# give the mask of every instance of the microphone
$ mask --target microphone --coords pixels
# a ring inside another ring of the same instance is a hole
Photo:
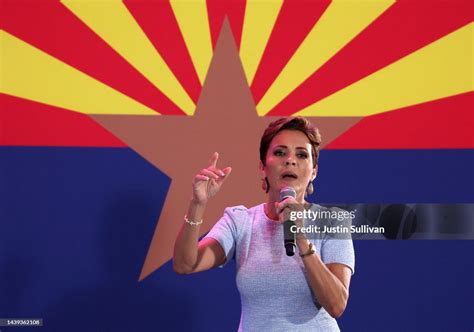
[[[295,224],[290,220],[285,221],[283,226],[284,228],[284,245],[286,252],[287,256],[294,256],[296,247],[295,242],[295,235],[290,231],[291,227]],[[289,197],[296,198],[296,191],[291,187],[286,186],[280,190],[280,202]]]

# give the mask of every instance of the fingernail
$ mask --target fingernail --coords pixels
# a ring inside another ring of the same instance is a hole
[[[221,176],[225,176],[225,173],[223,171],[219,171],[219,173]]]

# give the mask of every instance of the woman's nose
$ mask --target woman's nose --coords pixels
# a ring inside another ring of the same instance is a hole
[[[296,164],[296,162],[293,156],[288,156],[287,160],[286,161],[286,165],[291,165],[295,166]]]

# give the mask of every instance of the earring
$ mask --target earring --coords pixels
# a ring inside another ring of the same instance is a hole
[[[265,179],[261,179],[262,181],[262,190],[266,192],[264,193],[268,193],[269,191],[269,186],[270,188],[269,183],[267,177],[263,178]]]
[[[314,187],[312,182],[310,181],[306,189],[306,194],[307,196],[311,195],[314,191]]]

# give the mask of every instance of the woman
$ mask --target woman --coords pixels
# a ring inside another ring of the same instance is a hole
[[[298,232],[296,242],[299,255],[287,256],[283,244],[283,222],[288,219],[289,213],[309,208],[315,210],[324,208],[305,202],[305,196],[313,191],[312,182],[317,175],[320,138],[318,131],[305,118],[298,117],[278,120],[270,124],[262,136],[260,147],[260,170],[262,178],[262,188],[268,195],[267,202],[251,208],[240,206],[225,209],[224,215],[198,244],[199,228],[208,200],[217,193],[231,172],[230,166],[220,170],[217,166],[218,154],[214,153],[209,167],[201,170],[193,179],[193,195],[185,221],[175,243],[173,266],[177,273],[186,274],[202,271],[224,264],[232,258],[236,258],[237,272],[236,279],[242,302],[242,312],[239,330],[245,331],[264,330],[276,330],[289,331],[302,330],[339,331],[336,319],[342,314],[347,304],[350,279],[354,268],[354,252],[351,240],[330,239],[323,235],[310,237]],[[294,188],[297,195],[280,201],[280,190],[288,186]],[[305,226],[312,221],[298,219],[295,224]]]

